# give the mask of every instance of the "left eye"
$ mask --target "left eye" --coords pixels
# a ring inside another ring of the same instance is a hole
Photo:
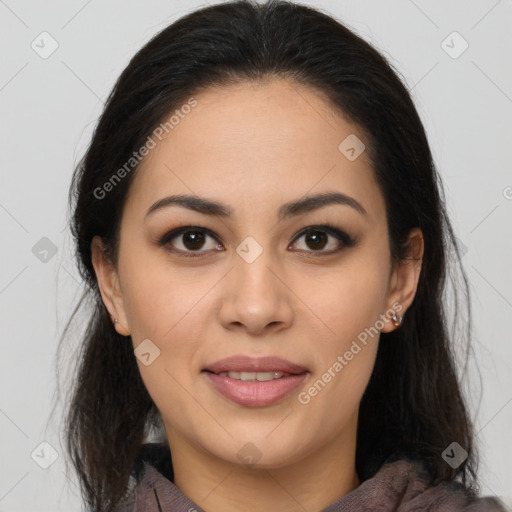
[[[222,245],[214,234],[205,228],[190,226],[179,228],[168,233],[159,241],[160,245],[166,246],[171,251],[186,257],[201,257],[209,250],[220,251],[224,250]],[[293,243],[289,246],[302,252],[317,252],[323,254],[330,254],[341,251],[343,247],[353,247],[354,241],[348,234],[333,226],[327,225],[321,226],[310,226],[299,233],[295,238]],[[296,241],[301,239],[303,237],[307,246],[305,249],[299,248]],[[205,242],[209,237],[212,241],[209,248],[204,248]],[[325,251],[329,238],[334,239],[334,242]],[[176,239],[180,241],[178,244],[171,242]]]
[[[314,252],[326,252],[328,253],[337,252],[343,243],[348,246],[351,245],[351,241],[350,237],[336,228],[319,226],[317,227],[309,227],[298,236],[295,240],[298,240],[304,238],[306,249],[300,249],[298,250],[308,250],[308,246]],[[334,242],[331,243],[331,248],[327,247],[329,238],[334,239]],[[297,244],[294,242],[293,246],[297,249]]]

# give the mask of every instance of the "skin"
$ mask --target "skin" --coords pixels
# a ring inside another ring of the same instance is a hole
[[[148,338],[160,349],[160,355],[147,367],[137,360],[144,383],[161,413],[172,454],[176,486],[206,511],[319,511],[357,487],[360,483],[355,467],[358,406],[373,369],[380,334],[374,336],[308,404],[299,403],[298,394],[308,390],[350,347],[353,340],[395,304],[403,315],[414,299],[421,267],[423,243],[420,229],[411,230],[411,250],[407,261],[393,265],[390,254],[384,199],[376,183],[367,151],[351,162],[337,148],[350,133],[365,141],[364,132],[335,111],[318,91],[281,79],[206,89],[196,96],[198,104],[148,155],[137,170],[123,210],[117,268],[104,257],[101,239],[96,236],[90,249],[103,300],[122,335],[130,335],[134,348]],[[216,391],[201,370],[208,364],[235,354],[281,356],[309,370],[305,383],[280,402],[262,407],[247,407],[231,402]],[[368,213],[364,215],[347,205],[330,205],[278,222],[277,212],[281,204],[326,191],[339,191],[356,199]],[[154,202],[170,194],[190,194],[217,200],[234,209],[232,218],[212,217],[173,205],[144,216]],[[330,234],[320,249],[298,232],[307,226],[332,223],[358,240],[354,247],[345,247]],[[156,242],[166,233],[181,226],[202,226],[212,231],[219,240],[206,236],[201,247],[180,234],[164,247]],[[264,251],[249,264],[235,250],[248,235],[254,238]],[[257,449],[256,463],[244,464],[239,457],[250,441]],[[178,251],[202,251],[205,256],[193,260],[169,251],[173,247]],[[387,315],[380,332],[389,332],[396,328]],[[339,253],[321,256],[339,247]]]

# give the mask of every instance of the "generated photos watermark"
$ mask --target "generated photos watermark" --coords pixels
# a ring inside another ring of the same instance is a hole
[[[395,314],[400,312],[404,308],[401,304],[397,302],[383,314],[381,314],[379,320],[376,321],[373,326],[365,328],[352,342],[349,349],[345,351],[343,355],[339,355],[336,360],[319,379],[305,391],[298,393],[298,400],[302,405],[306,405],[325,388],[328,383],[337,376],[362,349],[367,345],[368,341],[378,335],[385,325],[384,318],[391,319]]]
[[[171,115],[166,121],[159,124],[147,138],[146,142],[140,147],[138,151],[134,151],[129,159],[118,169],[112,175],[103,185],[94,189],[93,194],[96,199],[101,200],[105,198],[109,192],[113,190],[130,172],[134,170],[143,159],[156,147],[157,143],[156,138],[159,141],[179,124],[181,120],[187,116],[198,103],[196,99],[192,97]]]

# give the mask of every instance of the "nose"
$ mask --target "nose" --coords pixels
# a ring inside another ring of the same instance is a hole
[[[286,275],[272,251],[263,250],[254,260],[252,257],[246,258],[244,253],[240,252],[234,259],[234,265],[226,277],[221,297],[220,320],[224,327],[229,330],[244,330],[251,335],[261,335],[266,331],[275,333],[290,326],[293,320],[293,304],[294,296],[290,287],[286,282]]]

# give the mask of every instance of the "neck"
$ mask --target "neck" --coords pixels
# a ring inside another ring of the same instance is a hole
[[[267,512],[271,510],[278,510],[282,512],[313,511],[320,511],[357,487],[360,483],[355,468],[355,428],[351,428],[350,438],[352,442],[347,442],[347,435],[342,435],[305,457],[289,465],[277,468],[272,467],[262,468],[245,466],[220,459],[197,449],[182,439],[177,442],[176,431],[172,435],[173,442],[171,446],[175,485],[188,497],[207,512],[238,512],[242,510],[251,510],[251,512]]]

